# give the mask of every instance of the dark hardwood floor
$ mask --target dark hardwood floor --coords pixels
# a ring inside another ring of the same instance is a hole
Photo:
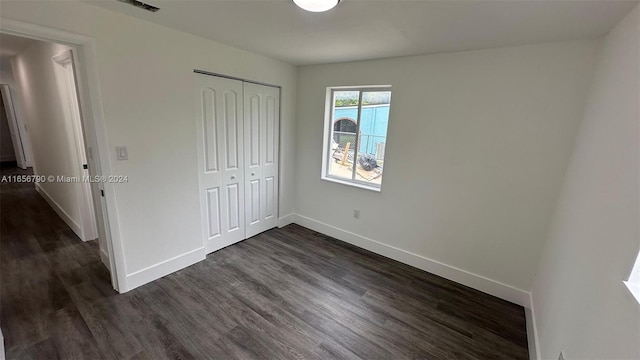
[[[405,359],[528,359],[523,308],[295,225],[274,229],[210,255],[204,261],[125,294],[115,294],[109,282],[109,273],[101,263],[96,242],[82,243],[29,184],[1,183],[0,188],[0,322],[9,359]],[[2,175],[25,173],[14,169],[2,169]]]

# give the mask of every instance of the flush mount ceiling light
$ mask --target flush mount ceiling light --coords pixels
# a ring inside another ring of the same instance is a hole
[[[307,11],[314,12],[322,12],[327,11],[335,7],[341,0],[293,0],[294,3],[299,7]]]

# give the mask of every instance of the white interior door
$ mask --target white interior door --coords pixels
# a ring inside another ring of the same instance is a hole
[[[200,196],[203,232],[207,252],[212,252],[239,241],[245,239],[244,205],[243,132],[243,86],[241,81],[211,76],[196,74],[196,117],[198,133],[199,196]]]
[[[244,88],[245,130],[244,134],[245,142],[245,174],[246,178],[245,195],[246,237],[250,237],[277,226],[278,184],[279,112],[279,89],[274,87],[260,85],[244,82]]]
[[[19,127],[9,86],[5,84],[0,85],[1,94],[5,109],[12,141],[17,164],[20,168],[25,169],[27,168],[26,160],[21,137],[19,131]]]
[[[89,175],[89,166],[86,154],[86,150],[84,134],[82,124],[81,112],[76,82],[75,65],[72,50],[67,50],[60,54],[53,57],[53,61],[60,66],[56,69],[62,82],[60,90],[64,92],[62,95],[66,100],[66,108],[65,113],[68,120],[67,124],[71,130],[74,141],[69,145],[70,153],[74,155],[75,161],[74,163],[76,171],[74,175],[82,178]],[[96,221],[94,205],[94,198],[92,194],[91,183],[87,182],[80,182],[76,188],[76,201],[80,214],[80,223],[82,233],[77,235],[84,241],[94,240],[98,238],[98,231]]]

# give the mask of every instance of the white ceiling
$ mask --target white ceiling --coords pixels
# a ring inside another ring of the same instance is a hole
[[[38,42],[36,40],[14,36],[2,33],[0,33],[0,58],[7,58],[18,54],[35,42]]]
[[[493,1],[485,0],[464,1],[448,0],[441,1],[419,0],[344,0],[334,9],[325,13],[309,13],[297,8],[291,0],[142,0],[161,8],[157,13],[151,13],[115,0],[86,0],[94,5],[150,21],[230,45],[299,65],[349,61],[422,54],[437,53],[597,37],[605,34],[639,2],[635,1],[590,1],[578,0],[564,1],[530,0]]]

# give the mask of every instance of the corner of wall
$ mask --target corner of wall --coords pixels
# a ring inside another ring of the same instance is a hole
[[[120,293],[124,293],[175,272],[192,265],[206,258],[206,249],[203,247],[190,251],[159,263],[126,275],[126,284],[120,284]]]
[[[111,271],[110,260],[109,262],[109,257],[105,249],[101,248],[100,251],[100,255],[101,261],[109,271]]]
[[[530,291],[529,295],[528,304],[524,306],[525,308],[526,326],[527,334],[527,338],[529,353],[529,358],[532,360],[540,360],[540,356],[539,341],[536,322],[535,315],[535,311],[533,301],[532,294]]]
[[[35,183],[35,189],[51,207],[60,217],[72,230],[82,241],[86,241],[84,234],[80,225],[75,221],[72,218],[50,195],[39,183]]]
[[[330,236],[345,242],[403,263],[477,290],[516,304],[525,307],[530,303],[530,293],[526,291],[468,271],[398,248],[383,243],[325,223],[296,213],[293,221],[297,224]]]
[[[278,220],[278,228],[281,228],[294,223],[296,222],[296,215],[293,213],[291,213],[280,217]]]

